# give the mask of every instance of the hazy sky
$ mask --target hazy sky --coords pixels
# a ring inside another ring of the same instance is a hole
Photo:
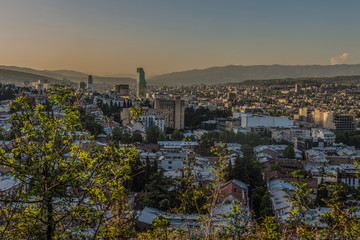
[[[359,29],[360,17],[360,1],[304,0],[299,1],[291,0],[247,0],[66,0],[0,0],[0,64],[22,66],[40,69],[71,69],[93,74],[106,75],[124,73],[135,73],[137,67],[142,65],[148,75],[215,66],[234,65],[278,64],[327,64],[356,63],[360,62],[360,33]]]

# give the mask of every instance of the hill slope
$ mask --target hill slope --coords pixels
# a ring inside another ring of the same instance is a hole
[[[37,81],[41,79],[47,79],[50,83],[61,84],[61,83],[66,84],[74,85],[74,83],[68,80],[61,80],[41,75],[31,73],[8,70],[0,69],[0,82],[5,83],[14,83],[17,85],[22,86],[25,81],[32,82]]]
[[[278,79],[289,78],[312,77],[322,77],[343,76],[360,75],[360,64],[354,65],[276,65],[266,65],[244,66],[235,66],[233,65],[221,67],[214,67],[201,70],[191,70],[187,71],[170,73],[154,77],[148,80],[149,85],[177,85],[182,84],[186,85],[199,84],[207,84],[234,83],[249,80],[257,80]]]
[[[20,67],[12,66],[0,66],[0,82],[12,82],[18,85],[22,85],[23,81],[28,81],[32,82],[41,79],[47,79],[51,82],[56,83],[64,83],[76,86],[80,81],[87,82],[88,74],[80,72],[69,70],[37,70],[29,68]],[[104,91],[110,88],[114,85],[119,84],[126,84],[135,85],[135,79],[126,77],[111,77],[93,76],[94,84],[96,90],[100,91]]]

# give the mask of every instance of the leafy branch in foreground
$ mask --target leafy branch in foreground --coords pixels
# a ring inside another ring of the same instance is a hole
[[[34,100],[25,95],[21,95],[11,106],[16,112],[12,116],[11,121],[13,128],[19,130],[10,152],[6,152],[5,148],[0,149],[0,164],[11,169],[10,176],[14,183],[10,192],[2,192],[0,196],[0,239],[44,239],[75,238],[79,239],[122,238],[133,235],[132,224],[132,218],[127,205],[127,194],[124,184],[129,179],[130,163],[138,157],[134,148],[127,148],[119,149],[112,145],[102,147],[97,145],[93,136],[88,137],[83,133],[80,116],[80,112],[82,105],[82,96],[67,87],[57,87],[49,91],[48,105],[36,104]]]

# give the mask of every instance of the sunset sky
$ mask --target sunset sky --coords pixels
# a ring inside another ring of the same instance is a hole
[[[238,0],[109,0],[2,0],[0,6],[0,65],[11,65],[43,69],[69,69],[97,75],[118,75],[135,72],[137,66],[143,66],[148,75],[178,71],[228,65],[287,64],[327,64],[360,63],[360,33],[359,29],[360,17],[360,1],[344,1],[320,0],[316,1]]]

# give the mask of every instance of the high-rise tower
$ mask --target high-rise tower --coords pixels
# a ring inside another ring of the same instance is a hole
[[[138,77],[137,78],[136,95],[137,97],[141,98],[145,97],[146,93],[146,88],[145,73],[143,69],[144,68],[137,68]]]
[[[93,80],[93,78],[91,74],[90,76],[89,74],[88,79],[87,87],[89,91],[94,91]]]

